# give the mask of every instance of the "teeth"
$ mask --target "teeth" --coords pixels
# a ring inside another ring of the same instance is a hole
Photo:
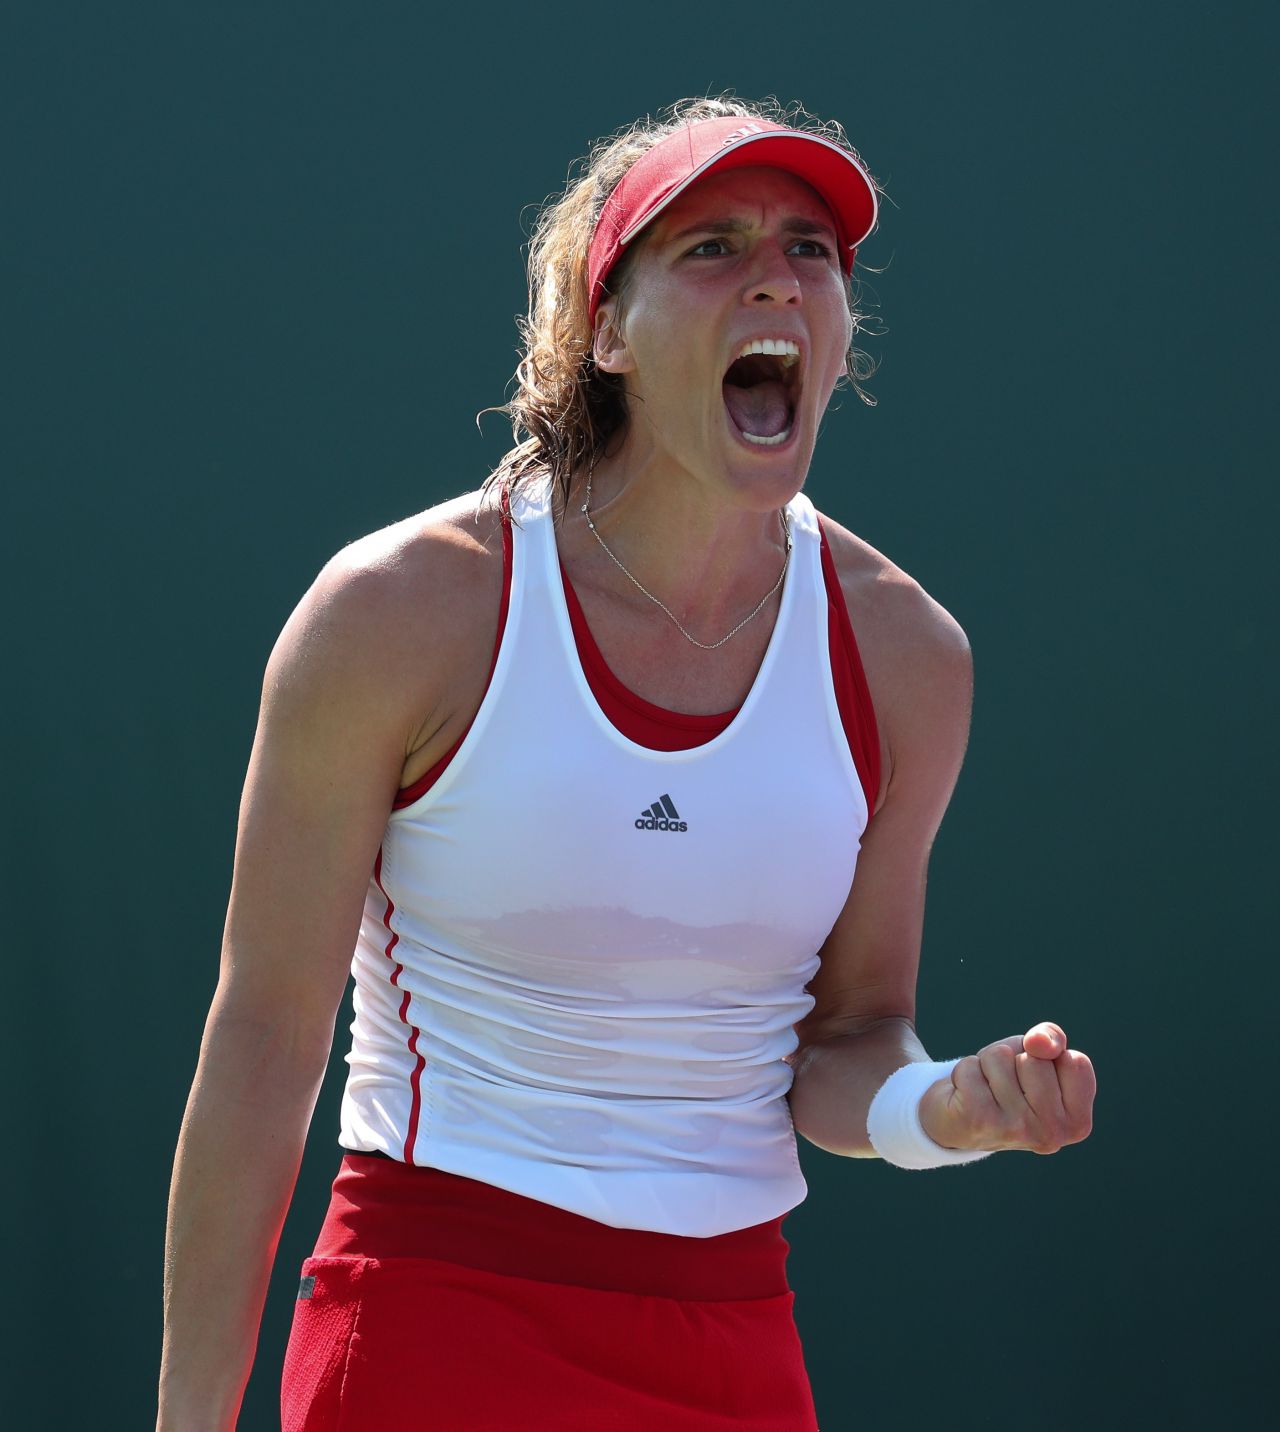
[[[762,354],[781,357],[785,360],[784,365],[788,367],[798,361],[800,354],[799,346],[793,340],[782,338],[764,338],[747,341],[737,357],[745,357],[755,354]]]
[[[785,442],[790,435],[792,429],[789,427],[777,435],[769,437],[756,435],[742,431],[741,436],[749,442],[755,445],[774,446]]]

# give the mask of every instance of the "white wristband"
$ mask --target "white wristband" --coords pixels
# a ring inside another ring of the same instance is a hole
[[[926,1090],[940,1079],[949,1077],[959,1059],[938,1062],[916,1062],[905,1065],[890,1076],[875,1095],[868,1112],[867,1129],[869,1140],[876,1153],[889,1164],[908,1169],[922,1169],[973,1162],[987,1157],[991,1150],[962,1150],[945,1148],[931,1139],[925,1131],[919,1117],[919,1105]]]

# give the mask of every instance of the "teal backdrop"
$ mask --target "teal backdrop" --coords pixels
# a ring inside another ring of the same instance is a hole
[[[143,1428],[153,1420],[167,1174],[216,968],[239,793],[264,661],[284,618],[329,554],[354,537],[479,483],[506,445],[502,420],[474,415],[502,399],[513,365],[528,219],[591,138],[686,93],[776,94],[842,119],[892,199],[863,255],[885,325],[872,410],[847,397],[828,418],[809,484],[815,501],[910,571],[963,623],[976,653],[977,699],[969,759],[935,851],[920,999],[921,1034],[938,1055],[959,1053],[1052,1016],[1095,1058],[1101,1087],[1094,1138],[1049,1160],[1016,1154],[926,1177],[804,1150],[812,1196],[789,1222],[799,1314],[825,1432],[872,1428],[1257,1426],[1264,1414],[1274,1029],[1273,848],[1276,233],[1273,4],[936,4],[833,7],[336,4],[49,4],[8,6],[2,23],[5,676],[6,1221],[13,1426]],[[299,1263],[314,1237],[334,1169],[345,1011],[279,1257],[240,1428],[270,1429]]]

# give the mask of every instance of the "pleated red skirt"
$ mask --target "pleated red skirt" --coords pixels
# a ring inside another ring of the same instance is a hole
[[[345,1157],[314,1255],[304,1263],[282,1387],[282,1432],[532,1432],[816,1432],[816,1421],[785,1276],[786,1245],[779,1220],[706,1240],[616,1228],[469,1179],[376,1157]]]

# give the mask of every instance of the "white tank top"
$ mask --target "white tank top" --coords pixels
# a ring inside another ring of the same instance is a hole
[[[768,1221],[805,1197],[788,1105],[795,1023],[813,1006],[805,987],[818,967],[817,952],[848,897],[868,809],[834,697],[816,513],[803,495],[787,507],[795,544],[774,631],[751,691],[729,726],[700,747],[663,753],[636,744],[613,726],[596,701],[579,661],[562,584],[549,499],[544,489],[515,499],[510,603],[490,684],[471,728],[441,776],[421,798],[392,813],[374,871],[353,963],[356,1011],[341,1122],[341,1144],[476,1179],[615,1226],[705,1237]]]

